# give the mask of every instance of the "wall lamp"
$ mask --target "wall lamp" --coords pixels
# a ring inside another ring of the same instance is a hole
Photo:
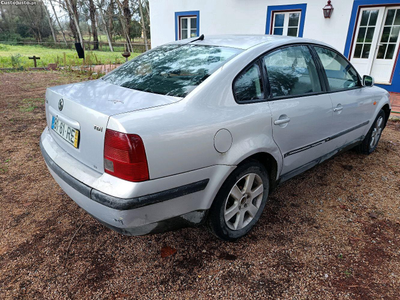
[[[330,18],[332,14],[334,8],[333,7],[330,0],[328,0],[327,4],[323,9],[323,13],[325,18]]]

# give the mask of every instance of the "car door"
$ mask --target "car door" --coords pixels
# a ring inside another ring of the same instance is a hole
[[[332,102],[333,108],[332,128],[334,132],[331,138],[330,142],[335,149],[339,149],[351,145],[356,141],[361,139],[370,125],[369,122],[370,117],[373,113],[374,109],[375,96],[368,91],[368,87],[363,87],[358,74],[348,61],[340,54],[332,49],[314,46],[314,48],[323,68],[326,82]]]
[[[332,104],[330,96],[324,93],[319,77],[320,73],[317,69],[309,47],[301,45],[295,45],[278,49],[263,56],[263,61],[270,92],[270,99],[269,103],[272,116],[273,137],[283,156],[283,165],[281,175],[281,179],[287,179],[317,164],[322,156],[331,151],[330,145],[326,141],[332,133]]]

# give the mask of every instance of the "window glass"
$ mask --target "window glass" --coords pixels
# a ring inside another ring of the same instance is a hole
[[[300,14],[298,13],[290,13],[289,16],[289,26],[298,26],[299,22],[299,20]]]
[[[242,52],[242,49],[212,46],[204,46],[188,44],[184,45],[167,45],[158,47],[143,54],[131,60],[107,75],[103,77],[103,80],[116,85],[131,89],[172,96],[183,97],[189,93],[215,71],[233,57]]]
[[[282,35],[293,36],[297,37],[299,33],[299,29],[301,14],[301,12],[281,12],[277,13],[273,13],[273,17],[274,19],[273,23],[272,32],[275,35]]]
[[[297,37],[298,35],[298,30],[300,18],[300,13],[290,13],[289,16],[288,32],[287,35]]]
[[[182,34],[181,35],[182,39],[184,39],[188,38],[188,35],[187,30],[183,29],[182,30]]]
[[[187,29],[188,25],[188,19],[186,18],[182,18],[182,29]]]
[[[237,101],[248,101],[260,99],[263,99],[263,89],[262,85],[261,74],[258,64],[255,64],[237,78],[234,84],[234,91]]]
[[[185,39],[188,38],[188,19],[186,17],[182,17],[181,20],[181,39]]]
[[[197,17],[195,16],[182,16],[184,17],[180,17],[180,39],[184,39],[191,38],[198,36],[197,31]]]
[[[286,35],[291,36],[297,37],[297,28],[288,28],[288,34]]]
[[[273,34],[276,35],[283,35],[283,28],[274,28],[274,30]]]
[[[281,49],[269,54],[264,57],[264,64],[267,71],[272,97],[299,95],[317,92],[321,92],[321,86],[319,81],[318,74],[309,49],[305,46],[294,46]]]
[[[387,12],[384,29],[383,28],[382,36],[380,41],[379,46],[377,57],[379,59],[393,59],[394,55],[394,51],[398,40],[400,29],[400,13],[400,9],[389,9]],[[399,20],[399,21],[396,25],[396,20]]]
[[[196,21],[197,23],[197,18],[192,18],[190,19],[191,23],[191,27],[192,31],[194,28],[195,30],[197,26]]]
[[[283,27],[284,25],[284,21],[285,15],[283,14],[275,14],[275,27]]]
[[[375,30],[377,18],[379,11],[377,10],[364,10],[362,13],[361,23],[360,23],[358,35],[356,41],[356,46],[354,54],[354,58],[368,59],[370,54],[371,46]]]
[[[329,86],[332,91],[352,88],[360,85],[358,76],[356,71],[351,66],[345,58],[335,52],[325,48],[315,47],[315,49],[321,61],[328,79]]]

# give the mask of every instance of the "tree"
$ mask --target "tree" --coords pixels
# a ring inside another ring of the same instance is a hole
[[[142,28],[141,23],[135,20],[132,20],[131,25],[130,31],[131,33],[130,38],[131,36],[133,43],[135,38],[138,38],[142,36]]]
[[[57,43],[57,41],[54,29],[52,22],[52,20],[46,6],[45,5],[43,1],[42,2],[43,8],[47,16],[48,20],[52,35],[54,42],[55,43]]]
[[[134,5],[135,16],[138,21],[139,21],[140,25],[140,36],[143,36],[144,42],[147,50],[149,48],[148,45],[148,38],[150,35],[150,20],[149,13],[148,0],[133,0]]]
[[[34,37],[37,42],[41,42],[43,38],[50,36],[51,33],[49,29],[48,20],[47,16],[44,11],[44,8],[39,1],[38,5],[28,5],[24,6],[20,5],[16,6],[16,9],[10,9],[7,15],[9,22],[13,22],[14,24],[12,27],[10,23],[10,31],[18,34],[23,37]]]
[[[98,50],[99,46],[98,36],[97,32],[96,21],[96,8],[93,0],[89,0],[89,8],[91,24],[93,39],[94,44],[93,45],[93,50]]]
[[[100,18],[104,26],[104,28],[107,38],[109,46],[111,52],[113,52],[113,48],[112,43],[110,32],[107,25],[107,21],[106,20],[103,12],[104,0],[97,0],[97,5],[100,16]]]
[[[55,18],[57,22],[63,37],[63,39],[65,43],[66,47],[68,45],[66,40],[64,31],[57,16],[55,9],[53,5],[52,0],[49,0],[49,2],[52,8],[54,15]]]
[[[123,32],[124,35],[127,43],[127,48],[128,52],[133,52],[133,47],[131,43],[130,37],[127,29],[128,27],[126,23],[126,18],[124,21],[123,14],[123,7],[120,1],[119,0],[115,0],[117,4],[120,14],[118,14],[118,18],[119,17]]]
[[[131,23],[132,15],[131,11],[129,7],[129,0],[123,0],[122,7],[123,5],[123,13],[126,24],[127,33],[130,38],[131,36]]]
[[[70,27],[73,34],[76,42],[78,41],[81,43],[82,47],[84,47],[83,42],[83,38],[80,30],[79,23],[78,19],[79,20],[76,0],[65,0],[65,2],[67,9],[69,13],[70,21]]]
[[[113,36],[114,26],[113,20],[114,16],[114,12],[115,6],[114,0],[110,0],[110,1],[107,7],[107,23],[110,36],[110,37],[112,41]]]
[[[145,22],[143,11],[142,4],[141,0],[138,0],[140,16],[142,26],[144,42],[145,44],[145,48],[147,52],[148,50],[147,36]]]
[[[1,15],[3,22],[2,27],[2,31],[10,31],[10,27],[6,12],[5,11],[3,6],[1,5],[0,4],[0,9]]]
[[[132,40],[137,37],[143,36],[146,44],[146,49],[148,49],[149,25],[149,15],[148,0],[30,0],[36,2],[38,5],[0,5],[0,35],[3,40],[8,40],[19,41],[25,39],[33,38],[39,42],[52,37],[52,41],[57,44],[57,38],[61,40],[61,34],[59,38],[56,33],[61,33],[64,43],[68,46],[67,37],[72,37],[75,42],[80,42],[84,47],[83,33],[89,32],[89,42],[93,41],[93,50],[99,49],[99,34],[104,32],[107,37],[108,43],[111,51],[113,51],[112,42],[121,37],[126,41],[126,46],[128,51],[133,52]],[[57,8],[59,6],[66,16],[64,25],[60,12]]]

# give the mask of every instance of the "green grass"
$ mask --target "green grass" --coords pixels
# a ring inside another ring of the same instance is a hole
[[[19,106],[20,111],[23,112],[31,112],[40,105],[44,105],[44,98],[28,98],[22,100],[22,105]]]
[[[73,66],[82,65],[83,63],[82,59],[79,59],[75,50],[61,49],[53,49],[38,45],[25,45],[21,46],[17,45],[10,45],[0,44],[0,68],[27,68],[35,66],[33,60],[27,58],[34,55],[40,57],[40,60],[37,60],[37,67],[47,67],[48,64],[53,63],[58,63],[58,66],[64,66],[64,54],[65,52],[67,66]],[[88,65],[113,64],[119,64],[125,62],[125,58],[121,56],[121,52],[91,51],[85,51],[85,64]],[[138,55],[138,53],[133,53],[130,58],[130,59]]]

